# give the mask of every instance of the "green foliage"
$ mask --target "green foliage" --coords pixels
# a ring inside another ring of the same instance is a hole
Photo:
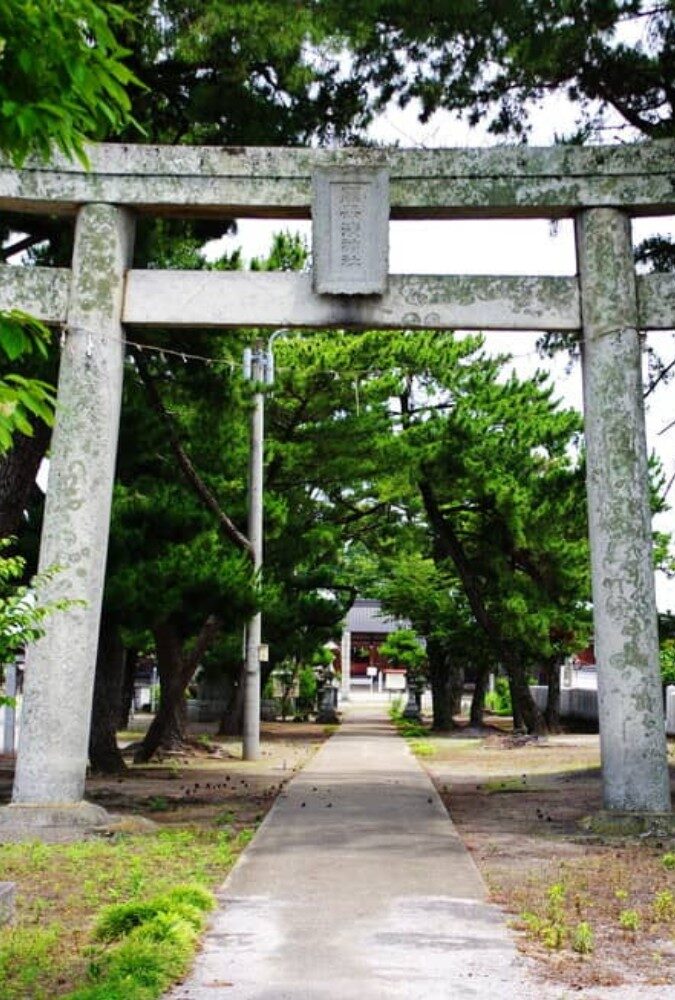
[[[52,924],[45,927],[18,928],[11,926],[5,926],[0,937],[0,984],[4,1000],[23,1000],[27,997],[36,995],[36,986],[44,973],[44,969],[55,961],[58,946],[59,934],[59,927]]]
[[[177,914],[198,930],[202,924],[201,914],[213,909],[215,902],[213,895],[201,885],[195,883],[176,886],[166,893],[146,901],[138,900],[106,907],[100,913],[93,932],[95,939],[108,942],[120,939],[137,927],[149,923],[160,914]]]
[[[166,986],[184,970],[194,951],[194,938],[214,900],[208,887],[219,885],[252,831],[232,836],[229,831],[211,828],[169,828],[147,835],[119,835],[110,839],[55,845],[33,844],[0,844],[0,867],[3,877],[23,885],[14,924],[4,927],[0,936],[0,996],[5,1000],[47,1000],[64,994],[65,982],[81,986],[74,995],[89,1000],[154,1000],[163,990],[142,986],[143,975],[130,968],[158,947],[163,952],[160,971]],[[187,941],[191,942],[186,963],[171,960],[172,949],[181,953]],[[102,929],[100,939],[85,931],[92,923]],[[107,965],[117,947],[129,945],[119,958]],[[89,984],[82,985],[90,966]],[[150,960],[151,975],[158,971]]]
[[[623,909],[619,914],[619,925],[623,931],[637,932],[639,930],[641,923],[640,916],[637,910],[633,909]]]
[[[422,676],[427,660],[425,651],[415,631],[408,629],[400,629],[390,633],[380,647],[380,654],[388,659],[393,666],[399,666],[405,668],[410,679]]]
[[[670,638],[662,641],[660,645],[660,656],[661,680],[664,685],[675,685],[675,639]]]
[[[147,900],[109,906],[101,912],[94,929],[94,939],[108,943],[108,948],[96,956],[90,965],[90,977],[94,984],[70,994],[70,1000],[92,1000],[108,996],[124,995],[129,1000],[141,1000],[157,996],[185,970],[196,947],[197,939],[205,924],[204,914],[214,906],[214,896],[199,884],[178,886],[166,893]]]
[[[675,921],[675,897],[672,891],[666,889],[655,893],[652,906],[653,918],[657,922],[669,923]]]
[[[599,3],[534,1],[526,3],[489,0],[485,2],[421,5],[372,0],[356,3],[331,1],[328,5],[350,39],[354,55],[353,73],[370,81],[382,103],[393,99],[403,107],[416,98],[421,104],[421,120],[427,120],[439,107],[464,115],[472,126],[484,120],[492,133],[526,136],[530,111],[544,95],[555,91],[577,104],[580,113],[576,132],[571,138],[580,141],[606,125],[618,122],[653,138],[673,135],[672,5],[636,0],[609,0]]]
[[[315,703],[317,691],[317,679],[314,670],[310,667],[302,667],[298,676],[299,692],[298,699],[300,711],[310,711]]]
[[[500,676],[495,678],[495,686],[494,691],[487,692],[485,699],[485,705],[488,710],[500,716],[510,716],[513,712],[510,688],[507,678]]]
[[[131,0],[126,4],[137,17],[125,26],[122,37],[133,53],[133,67],[149,89],[132,95],[134,116],[142,123],[151,141],[221,144],[274,145],[305,143],[313,137],[324,141],[353,138],[369,116],[367,95],[360,80],[343,70],[344,40],[335,27],[332,13],[321,4],[282,0]]]
[[[575,928],[572,937],[572,949],[579,954],[584,955],[589,954],[593,952],[595,943],[593,933],[589,923],[585,921],[581,921]]]
[[[566,922],[565,903],[567,892],[565,884],[560,881],[551,885],[546,892],[546,901],[544,913],[529,911],[522,913],[520,919],[525,929],[531,936],[539,939],[545,947],[554,950],[560,950],[565,946],[569,938],[569,929]]]
[[[20,584],[25,568],[25,560],[19,556],[4,555],[11,547],[12,539],[0,539],[0,664],[12,661],[27,644],[34,642],[44,634],[44,622],[51,614],[66,610],[81,602],[66,599],[44,600],[37,596],[59,572],[57,567],[34,577],[28,586]]]
[[[46,160],[56,148],[69,158],[76,157],[86,164],[85,140],[98,138],[129,123],[131,103],[125,88],[138,80],[122,61],[128,53],[117,41],[114,32],[122,27],[129,16],[120,5],[85,0],[3,0],[0,10],[0,151],[7,153],[14,164],[18,166],[32,153]]]
[[[416,739],[409,740],[409,745],[412,751],[417,757],[428,758],[435,756],[437,749],[435,745],[426,740]]]
[[[38,418],[51,425],[55,400],[53,388],[41,380],[28,378],[15,372],[0,377],[0,456],[11,447],[13,435],[19,432],[29,436],[33,434],[32,420]],[[22,356],[36,355],[45,357],[50,336],[48,329],[40,322],[17,310],[0,312],[0,355],[4,354],[9,362],[13,362]]]
[[[675,852],[667,852],[661,859],[663,867],[668,871],[675,870]]]

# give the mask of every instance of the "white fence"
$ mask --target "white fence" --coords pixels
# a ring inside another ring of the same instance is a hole
[[[560,697],[560,718],[574,718],[598,722],[598,709],[597,690],[576,687],[570,688],[561,688]],[[666,690],[666,732],[670,735],[675,735],[675,686],[669,686]],[[545,709],[548,695],[548,686],[532,686],[531,691],[535,702],[542,711]]]

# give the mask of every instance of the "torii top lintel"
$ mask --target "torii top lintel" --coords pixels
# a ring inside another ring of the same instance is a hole
[[[631,145],[592,147],[560,146],[540,148],[501,146],[485,149],[450,149],[348,148],[336,150],[298,148],[166,146],[103,144],[89,146],[90,170],[57,156],[47,165],[33,161],[18,171],[0,160],[0,211],[70,215],[86,202],[102,202],[120,205],[155,216],[308,218],[311,214],[313,174],[320,168],[385,168],[390,176],[391,218],[564,217],[589,207],[609,206],[625,208],[632,215],[675,214],[675,140],[662,140]]]

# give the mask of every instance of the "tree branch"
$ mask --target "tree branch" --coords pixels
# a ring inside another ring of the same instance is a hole
[[[43,235],[30,235],[5,248],[0,251],[0,258],[4,261],[17,254],[39,243],[44,242],[45,238]]]
[[[147,368],[145,361],[137,351],[133,354],[142,380],[147,392],[150,404],[165,426],[174,455],[188,483],[206,508],[215,516],[222,533],[252,559],[253,551],[250,542],[222,509],[214,495],[202,479],[182,446],[172,418],[164,406],[155,383]]]

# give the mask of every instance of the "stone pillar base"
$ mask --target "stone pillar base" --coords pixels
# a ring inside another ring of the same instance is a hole
[[[15,884],[11,882],[0,882],[0,926],[13,920],[15,905]]]
[[[583,818],[579,822],[579,826],[586,831],[603,836],[628,837],[651,835],[655,836],[668,837],[675,834],[675,814],[668,812],[657,812],[653,813],[606,810],[602,810]]]
[[[0,808],[0,842],[16,842],[39,841],[46,843],[64,843],[83,839],[89,834],[108,826],[114,819],[103,807],[84,801],[71,804],[13,804]]]

